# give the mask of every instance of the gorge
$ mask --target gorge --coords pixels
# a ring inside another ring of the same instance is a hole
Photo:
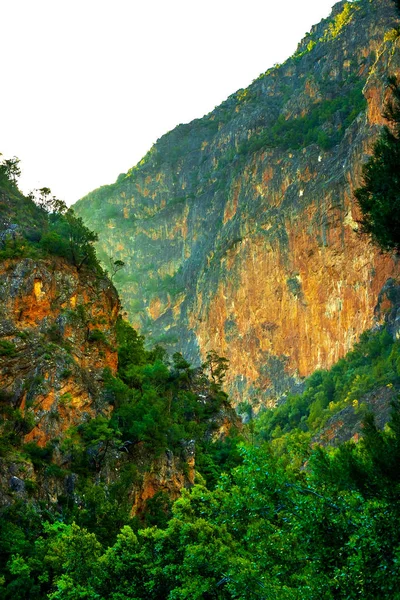
[[[293,56],[258,77],[247,89],[239,90],[208,115],[163,135],[139,164],[69,208],[46,187],[24,196],[18,186],[18,159],[0,160],[0,597],[9,600],[398,600],[400,571],[400,298],[399,269],[400,233],[398,177],[400,166],[400,3],[389,0],[356,0],[336,3],[330,16],[309,31]],[[360,189],[367,196],[373,185],[376,220],[384,245],[362,227]]]
[[[301,381],[316,369],[329,367],[350,349],[363,331],[374,324],[374,311],[379,293],[388,278],[398,276],[397,262],[383,255],[358,233],[357,210],[352,193],[361,181],[361,168],[384,121],[382,114],[387,93],[387,77],[399,75],[398,14],[392,0],[337,2],[330,17],[311,29],[290,59],[263,74],[246,89],[238,91],[205,117],[178,127],[161,138],[139,164],[112,184],[90,193],[75,205],[75,210],[100,237],[96,248],[106,268],[109,255],[126,263],[115,279],[128,319],[153,342],[181,352],[197,365],[210,349],[229,359],[228,390],[235,403],[245,398],[256,407],[274,404],[289,392],[301,388]]]

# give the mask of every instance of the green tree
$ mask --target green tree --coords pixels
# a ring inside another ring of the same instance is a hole
[[[41,238],[40,246],[48,253],[64,257],[75,266],[79,272],[84,265],[97,271],[102,271],[98,262],[93,244],[98,240],[98,235],[85,226],[82,219],[76,215],[72,208],[68,208],[65,202],[52,195],[50,188],[43,187],[30,194],[29,198],[34,201],[43,211],[46,214],[48,222],[48,228]],[[117,267],[122,268],[119,264]],[[37,192],[38,196],[34,193]]]
[[[387,105],[383,116],[388,120],[390,127],[385,127],[373,148],[373,154],[362,169],[363,185],[354,192],[362,214],[360,222],[362,232],[369,234],[374,242],[385,252],[394,251],[400,254],[400,89],[395,79],[391,77],[388,86],[393,98]]]
[[[51,542],[46,544],[46,553],[43,559],[44,565],[51,565],[55,574],[62,573],[56,581],[56,591],[48,596],[53,599],[73,600],[95,598],[96,596],[92,595],[90,586],[86,586],[87,581],[94,578],[96,574],[97,561],[101,553],[101,546],[95,535],[73,523],[72,525],[57,524],[47,527],[47,532],[54,530],[57,534],[50,537]]]
[[[6,180],[10,181],[15,185],[19,176],[21,175],[21,170],[19,166],[20,160],[16,157],[9,159],[5,159],[1,162],[0,167],[0,180]]]
[[[125,267],[125,263],[121,260],[117,259],[116,261],[113,257],[109,257],[110,273],[110,278],[112,282],[114,280],[113,279],[118,272]]]
[[[83,220],[75,215],[74,211],[71,208],[67,210],[61,223],[61,229],[68,241],[69,245],[70,260],[78,271],[85,265],[93,268],[100,269],[96,256],[93,244],[98,240],[98,236],[95,232],[91,231],[84,225]]]
[[[87,452],[91,458],[91,462],[96,470],[100,470],[103,463],[107,456],[107,453],[120,442],[120,432],[117,430],[109,426],[109,420],[101,415],[79,426],[79,431],[84,441]]]
[[[213,349],[207,353],[206,357],[206,361],[203,363],[202,368],[207,377],[211,380],[212,386],[216,391],[220,391],[222,387],[229,365],[229,360],[223,357],[220,357]]]

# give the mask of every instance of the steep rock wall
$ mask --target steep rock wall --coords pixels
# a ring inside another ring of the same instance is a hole
[[[196,440],[181,441],[178,456],[169,449],[155,456],[143,442],[135,444],[124,438],[109,444],[99,435],[97,440],[86,446],[78,432],[94,418],[111,416],[114,398],[104,382],[106,368],[115,376],[118,362],[116,326],[120,308],[119,296],[109,279],[88,269],[79,271],[61,258],[49,257],[41,259],[17,258],[0,261],[0,507],[9,505],[18,500],[41,500],[48,509],[67,501],[85,508],[85,477],[109,489],[123,481],[120,501],[128,505],[132,515],[142,516],[150,499],[160,492],[173,501],[179,496],[182,488],[193,486],[195,475]],[[236,425],[237,417],[233,409],[225,406],[210,421],[206,436],[216,440],[225,436],[232,425]],[[207,394],[205,383],[198,393]]]
[[[119,309],[119,301],[115,290],[107,279],[100,279],[89,273],[78,273],[76,269],[61,260],[36,260],[27,258],[20,260],[10,260],[0,263],[0,336],[3,350],[0,356],[0,388],[5,399],[15,408],[19,408],[23,417],[30,423],[26,425],[25,441],[35,441],[41,446],[55,438],[60,438],[71,425],[77,425],[96,415],[102,405],[101,400],[102,390],[101,385],[104,367],[115,373],[117,366],[115,324]]]
[[[289,60],[258,78],[250,87],[235,94],[204,118],[180,126],[160,139],[144,159],[126,175],[122,174],[115,184],[93,192],[76,204],[76,210],[100,236],[99,251],[107,267],[107,253],[126,262],[126,268],[115,277],[130,321],[154,340],[181,351],[196,362],[211,348],[230,359],[229,391],[237,401],[273,403],[315,369],[330,366],[354,344],[361,332],[372,325],[377,297],[387,278],[398,276],[398,267],[390,257],[384,257],[357,233],[357,213],[351,193],[360,183],[361,167],[383,122],[381,115],[386,96],[386,76],[400,73],[398,27],[400,22],[392,0],[362,0],[349,5],[339,1],[330,17],[312,29]]]

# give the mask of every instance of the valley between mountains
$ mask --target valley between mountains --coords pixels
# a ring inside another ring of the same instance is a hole
[[[70,209],[46,187],[24,196],[18,187],[19,159],[0,161],[0,597],[9,600],[399,600],[400,556],[400,272],[400,4],[391,0],[355,0],[334,4],[331,14],[308,32],[291,58],[260,75],[248,88],[237,91],[210,113],[163,135],[140,162],[112,183],[89,193]]]

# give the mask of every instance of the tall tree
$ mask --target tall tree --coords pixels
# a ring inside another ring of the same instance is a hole
[[[355,191],[354,195],[358,202],[362,215],[360,222],[362,232],[370,235],[372,240],[385,252],[394,251],[398,254],[400,253],[400,89],[395,78],[390,78],[388,85],[391,95],[391,99],[387,104],[383,116],[389,121],[389,126],[385,126],[380,136],[374,145],[372,156],[362,168],[363,185]]]

